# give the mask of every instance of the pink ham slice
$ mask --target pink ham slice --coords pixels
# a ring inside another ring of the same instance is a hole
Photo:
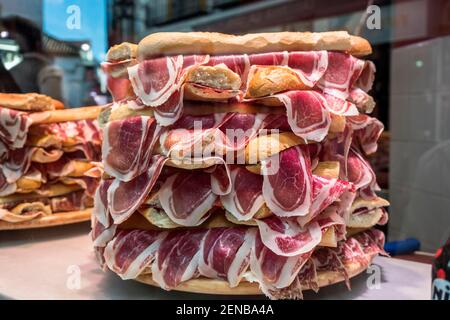
[[[335,52],[328,52],[328,67],[324,75],[320,80],[317,86],[322,89],[324,93],[330,94],[343,100],[347,99],[350,89],[361,74],[365,66],[365,62],[345,53]]]
[[[326,101],[326,107],[328,111],[334,114],[348,116],[354,116],[359,114],[359,112],[355,104],[351,102],[337,97],[329,94],[324,93],[323,96],[325,97]]]
[[[279,289],[288,287],[295,279],[299,271],[309,258],[310,253],[289,257],[277,255],[264,245],[258,233],[255,239],[250,258],[250,269],[260,285],[261,290],[270,297],[273,297]]]
[[[129,181],[146,171],[152,158],[152,152],[160,133],[160,128],[154,119],[146,116],[137,116],[126,119],[111,121],[104,127],[104,139],[102,147],[104,169],[106,173],[123,181]]]
[[[351,128],[354,130],[353,143],[357,148],[361,148],[367,156],[377,151],[377,142],[381,135],[384,129],[384,125],[377,119],[366,115],[360,114],[362,115],[356,116],[347,117],[347,121],[349,122]]]
[[[376,190],[376,179],[375,174],[372,169],[369,163],[364,159],[360,153],[353,148],[351,148],[349,153],[347,165],[347,171],[348,169],[347,177],[350,182],[354,184],[356,189],[364,189],[368,187],[372,190]]]
[[[331,123],[331,119],[327,107],[327,103],[323,96],[319,93],[314,91],[289,91],[285,93],[275,95],[270,98],[276,98],[285,105],[287,114],[287,119],[291,129],[295,134],[305,140],[322,141],[327,134]]]
[[[152,189],[167,159],[164,157],[159,155],[155,155],[151,158],[151,162],[146,172],[141,174],[128,182],[122,181],[118,179],[114,179],[107,191],[108,210],[113,218],[115,224],[119,224],[126,220],[140,206]]]
[[[250,114],[234,113],[229,119],[220,126],[221,131],[225,133],[227,146],[228,151],[232,151],[241,150],[245,147],[248,142],[259,133],[260,129],[264,128],[264,121],[267,116],[266,114]]]
[[[362,265],[368,265],[369,261],[366,256],[360,243],[355,239],[355,238],[351,237],[345,241],[338,242],[338,246],[336,252],[339,258],[344,264],[353,263],[358,263]]]
[[[153,280],[157,282],[161,287],[167,290],[173,289],[182,282],[192,279],[198,275],[198,270],[199,258],[202,253],[200,249],[206,235],[207,230],[200,229],[195,230],[177,231],[171,232],[162,242],[159,247],[155,261],[152,266],[152,272]]]
[[[199,65],[207,63],[210,56],[180,56],[166,57],[146,60],[128,69],[129,76],[135,93],[142,101],[145,105],[156,108],[155,116],[161,125],[169,125],[174,123],[182,115],[183,101],[183,90],[182,86],[186,75],[190,68]]]
[[[117,225],[112,224],[112,221],[109,221],[107,225],[103,225],[95,216],[92,216],[91,221],[91,233],[90,233],[93,243],[94,247],[104,247],[113,239],[117,229]]]
[[[161,244],[167,234],[164,232],[144,230],[133,230],[129,231],[121,230],[106,247],[104,253],[105,260],[108,267],[119,275],[123,279],[135,279],[144,269],[152,264],[155,258],[155,255]]]
[[[8,159],[4,162],[0,164],[0,170],[4,175],[8,183],[14,183],[22,176],[27,172],[31,164],[31,158],[35,150],[34,148],[23,147],[25,148],[10,150],[9,153]]]
[[[23,147],[26,141],[28,130],[32,122],[31,118],[29,117],[27,113],[5,108],[0,108],[0,139],[11,149],[15,149]]]
[[[306,287],[310,288],[317,293],[318,292],[320,287],[319,286],[316,267],[312,258],[310,258],[303,266],[298,274],[298,278],[302,287]]]
[[[309,152],[306,146],[296,146],[285,150],[262,161],[261,166],[264,174],[263,187],[262,186],[264,200],[271,211],[278,216],[284,217],[295,216],[304,216],[308,214],[312,201],[312,178],[310,166]]]
[[[94,205],[92,215],[98,222],[104,226],[109,227],[112,222],[109,215],[108,206],[108,201],[107,197],[108,193],[108,190],[112,183],[114,179],[102,179],[98,187],[95,192],[94,197]]]
[[[255,174],[240,166],[234,166],[231,170],[231,182],[232,188],[230,193],[221,196],[220,200],[224,208],[236,218],[237,220],[242,221],[250,220],[261,207],[264,203],[264,199],[262,195],[263,178],[261,175]]]
[[[376,68],[375,64],[371,61],[364,61],[364,66],[360,73],[357,75],[358,77],[355,83],[355,86],[361,89],[366,92],[369,92],[372,88],[375,77]]]
[[[250,262],[250,254],[257,231],[253,228],[213,228],[208,231],[200,249],[201,254],[199,260],[199,264],[198,269],[200,274],[206,277],[224,279],[228,281],[230,287],[234,287],[238,285],[243,276],[244,272],[248,269]]]
[[[274,253],[280,256],[293,257],[309,252],[320,243],[322,236],[321,228],[319,224],[315,222],[309,223],[306,227],[302,228],[294,218],[281,218],[274,216],[262,220],[258,219],[256,221],[258,225],[262,242]]]
[[[318,272],[323,271],[332,271],[340,273],[345,279],[346,286],[350,291],[350,284],[349,277],[344,265],[335,250],[328,248],[323,247],[314,251],[312,255],[312,259],[314,260],[314,263]]]
[[[305,226],[309,221],[313,220],[316,216],[333,203],[340,200],[341,196],[346,192],[349,191],[354,193],[354,186],[350,183],[342,180],[334,179],[329,179],[313,175],[313,199],[308,216],[298,217],[297,220],[301,226]]]
[[[218,196],[213,192],[211,185],[211,174],[200,171],[183,171],[169,177],[162,186],[158,194],[161,205],[164,210],[173,222],[185,226],[195,226],[200,224],[208,217],[207,213],[212,209]]]

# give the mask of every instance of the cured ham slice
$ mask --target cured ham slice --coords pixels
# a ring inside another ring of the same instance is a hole
[[[362,265],[368,265],[369,261],[365,254],[361,245],[355,238],[351,237],[345,241],[338,242],[338,246],[336,252],[340,260],[344,263],[358,263]]]
[[[374,190],[376,186],[376,179],[375,174],[372,169],[369,163],[353,148],[351,148],[348,156],[347,167],[347,175],[348,181],[352,182],[355,185],[356,189],[363,189],[369,187]]]
[[[158,124],[162,126],[168,126],[173,124],[181,117],[183,109],[183,89],[179,89],[174,91],[167,101],[160,105],[155,108],[154,116]]]
[[[326,100],[326,107],[329,112],[339,115],[352,116],[358,115],[359,113],[357,108],[356,105],[351,102],[334,96],[329,94],[324,94],[324,96]]]
[[[94,195],[94,206],[92,211],[92,215],[98,222],[104,226],[108,227],[112,222],[110,219],[108,208],[108,190],[112,183],[114,179],[102,179]]]
[[[134,91],[137,95],[146,105],[154,107],[161,105],[178,89],[176,83],[179,77],[183,64],[183,56],[180,55],[176,56],[147,60],[136,65],[128,68],[129,77]]]
[[[357,148],[361,148],[367,156],[377,151],[377,142],[381,135],[384,129],[384,125],[377,119],[366,115],[355,116],[347,117],[350,126],[354,131],[354,136],[353,143]]]
[[[359,88],[353,88],[350,92],[349,100],[354,103],[359,110],[364,113],[371,113],[375,107],[375,103],[374,99],[363,90]]]
[[[199,129],[190,130],[182,129],[173,129],[161,135],[160,139],[160,143],[162,151],[162,154],[175,159],[183,159],[209,157],[213,155],[223,155],[227,148],[226,138],[223,132],[218,128],[203,129],[199,128]]]
[[[156,253],[167,234],[163,232],[146,230],[133,230],[129,231],[121,230],[106,247],[104,253],[105,260],[108,267],[119,275],[123,279],[134,279],[147,267],[154,261]]]
[[[154,146],[158,139],[160,132],[160,128],[154,119],[146,116],[137,116],[121,120],[111,121],[105,126],[103,134],[104,138],[102,149],[104,168],[105,172],[123,181],[129,181],[146,171],[152,158],[152,153]]]
[[[232,151],[239,150],[243,149],[250,139],[254,137],[258,134],[259,130],[263,128],[264,121],[267,116],[266,114],[250,114],[234,113],[229,119],[220,126],[221,131],[225,133],[227,139],[226,143],[228,148]]]
[[[275,297],[277,292],[279,289],[288,287],[295,279],[299,271],[309,258],[310,253],[289,257],[277,255],[265,246],[261,240],[258,234],[255,239],[250,258],[250,269],[260,285],[261,290],[270,297]]]
[[[20,148],[24,146],[27,136],[28,130],[32,122],[31,118],[27,114],[27,113],[5,108],[0,108],[0,138],[9,148],[14,149]]]
[[[364,66],[360,73],[359,74],[357,79],[355,83],[355,86],[361,89],[366,92],[369,92],[372,88],[375,77],[376,68],[375,64],[371,61],[364,61]]]
[[[161,287],[167,290],[173,289],[180,283],[196,277],[198,274],[198,265],[200,256],[202,253],[200,249],[206,235],[206,230],[191,230],[187,231],[175,231],[170,233],[161,243],[158,250],[155,263],[152,266],[152,272],[153,280],[157,282]]]
[[[263,187],[263,196],[266,204],[273,213],[279,216],[285,217],[292,216],[304,216],[308,214],[312,201],[312,179],[308,149],[304,146],[296,146],[285,150],[262,161],[261,166],[264,174]]]
[[[188,56],[184,57],[178,54],[178,56],[158,58],[144,61],[134,66],[128,68],[129,77],[135,93],[142,101],[145,105],[156,108],[155,116],[161,125],[169,125],[174,123],[180,116],[183,108],[182,93],[182,86],[186,73],[194,66],[204,64],[208,62],[210,56]]]
[[[298,278],[300,282],[301,286],[310,288],[316,292],[320,291],[319,290],[319,287],[317,275],[317,269],[314,262],[314,259],[311,258],[307,260],[307,261],[301,269],[299,273],[298,274]]]
[[[339,134],[332,138],[328,137],[322,144],[319,157],[320,161],[338,161],[340,165],[339,168],[340,169],[339,178],[342,180],[347,180],[348,162],[348,156],[352,141],[352,135],[353,131],[348,127],[346,127],[343,133]]]
[[[256,221],[258,225],[262,242],[274,253],[280,256],[293,257],[309,252],[320,243],[322,236],[321,228],[319,224],[315,222],[309,224],[302,229],[295,219],[291,218],[281,218],[274,216],[262,220],[258,219]]]
[[[33,154],[34,150],[33,148],[22,148],[9,151],[9,155],[7,161],[0,163],[0,170],[5,177],[8,183],[13,183],[15,182],[28,171],[31,163],[31,158]]]
[[[201,254],[199,260],[199,264],[198,269],[200,274],[209,278],[216,278],[228,280],[230,287],[234,287],[238,285],[243,276],[244,272],[248,269],[250,262],[250,254],[256,234],[256,230],[252,228],[213,228],[208,231],[200,249]]]
[[[103,224],[93,215],[91,218],[91,231],[90,235],[93,242],[94,247],[104,247],[114,238],[117,229],[117,225],[112,224],[110,219],[107,224]]]
[[[308,222],[312,220],[320,213],[326,208],[336,201],[340,200],[340,198],[345,192],[350,191],[354,194],[354,186],[350,183],[342,180],[334,179],[328,179],[321,177],[313,175],[313,200],[310,209],[309,215],[297,218],[297,220],[301,226],[305,226]]]
[[[337,97],[343,100],[347,99],[350,89],[361,74],[365,66],[364,61],[347,54],[338,52],[328,52],[328,67],[324,75],[319,81],[318,86],[323,92]]]
[[[344,265],[335,250],[328,248],[323,247],[318,249],[313,252],[312,257],[317,271],[332,271],[340,273],[345,279],[346,286],[350,291],[350,284],[349,277]]]
[[[152,189],[163,167],[166,160],[163,156],[155,155],[152,159],[147,171],[143,173],[131,180],[126,182],[115,178],[107,190],[107,195],[108,209],[114,221],[114,223],[119,224],[127,219],[140,205],[148,195]]]
[[[261,175],[255,174],[240,166],[234,166],[231,170],[231,182],[232,188],[230,193],[221,196],[220,200],[224,208],[235,217],[238,221],[246,221],[251,219],[261,207],[264,203],[264,199],[262,195],[263,178]]]
[[[208,217],[207,213],[213,207],[217,197],[213,192],[211,185],[211,177],[208,173],[200,171],[194,171],[190,172],[180,172],[169,177],[162,186],[158,194],[161,205],[164,210],[173,222],[185,226],[195,226],[200,224]]]
[[[327,134],[331,123],[331,118],[327,109],[327,102],[320,93],[313,91],[289,91],[282,94],[278,94],[272,97],[276,98],[285,105],[287,114],[287,119],[291,129],[296,135],[304,139],[305,141],[309,140],[321,142]]]

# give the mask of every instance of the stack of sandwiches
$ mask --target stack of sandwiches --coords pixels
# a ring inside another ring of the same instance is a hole
[[[93,197],[101,176],[101,135],[97,120],[101,107],[86,107],[75,109],[65,109],[63,104],[47,96],[33,93],[25,94],[2,94],[0,99],[0,230],[41,227],[65,224],[89,220],[93,202]]]
[[[376,176],[365,158],[377,150],[377,141],[383,129],[382,123],[368,115],[374,108],[374,100],[369,94],[374,78],[375,66],[361,57],[371,53],[371,46],[366,40],[341,32],[311,33],[282,32],[238,36],[214,33],[193,32],[189,33],[158,33],[147,36],[138,45],[123,43],[110,49],[103,67],[108,77],[108,85],[115,101],[101,112],[99,119],[103,132],[102,158],[104,173],[95,197],[92,225],[92,234],[95,250],[101,264],[125,279],[133,279],[169,290],[222,294],[264,294],[273,299],[301,298],[303,290],[318,290],[323,286],[342,281],[350,288],[349,279],[365,270],[377,254],[384,253],[384,234],[373,227],[387,222],[387,201],[377,196]]]

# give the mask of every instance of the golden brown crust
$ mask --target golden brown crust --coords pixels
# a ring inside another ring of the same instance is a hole
[[[285,91],[294,90],[304,90],[308,88],[291,68],[282,66],[252,66],[247,84],[246,96],[245,97],[250,99],[263,97]]]
[[[83,189],[78,185],[68,185],[61,183],[54,183],[56,184],[45,185],[31,193],[22,194],[16,193],[11,195],[0,197],[0,204],[4,204],[12,202],[22,201],[26,200],[30,201],[44,197],[54,197],[63,195],[67,194],[71,192],[77,191]]]
[[[158,56],[184,54],[207,54],[216,55],[261,53],[283,51],[301,51],[324,50],[344,51],[356,56],[365,56],[372,52],[371,47],[367,40],[362,38],[349,35],[346,31],[335,31],[333,32],[312,33],[310,32],[289,32],[267,33],[248,34],[240,36],[219,33],[199,32],[178,32],[156,33],[150,35],[141,40],[138,46],[138,58],[140,61]]]
[[[57,104],[55,100],[45,95],[34,93],[19,94],[9,93],[0,93],[0,106],[6,108],[24,111],[39,111],[54,110]]]
[[[106,57],[106,61],[111,62],[119,62],[125,60],[134,59],[137,57],[137,53],[138,45],[127,42],[123,42],[123,43],[116,45],[112,46],[108,51]]]
[[[22,222],[14,223],[9,223],[4,221],[0,221],[0,230],[14,230],[25,229],[40,228],[56,226],[82,222],[91,220],[90,219],[92,209],[90,208],[84,210],[67,212],[56,213],[49,215],[36,218],[32,220]]]
[[[90,106],[86,107],[76,108],[70,109],[56,110],[31,113],[30,116],[34,124],[40,124],[57,123],[62,122],[83,120],[96,119],[101,111],[102,106]]]
[[[226,281],[216,279],[196,278],[182,283],[173,290],[177,291],[206,294],[227,295],[258,295],[262,294],[258,284],[254,282],[241,281],[237,287],[230,288]],[[323,287],[345,281],[345,277],[341,272],[329,271],[319,271],[317,274],[319,287]],[[348,278],[352,278],[363,272],[367,268],[368,264],[355,262],[345,264],[345,268],[348,274]],[[159,287],[157,283],[153,281],[151,274],[148,273],[139,275],[135,280],[139,282],[154,286]],[[302,290],[311,290],[312,288],[303,285]],[[374,256],[367,256],[371,263]]]

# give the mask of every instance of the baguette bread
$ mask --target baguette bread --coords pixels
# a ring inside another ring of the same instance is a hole
[[[138,45],[137,56],[138,60],[141,61],[159,56],[170,55],[206,54],[215,55],[240,54],[262,53],[282,51],[298,51],[329,50],[346,52],[355,56],[359,57],[371,54],[372,50],[368,41],[360,37],[350,35],[345,31],[313,33],[309,32],[290,32],[264,33],[240,35],[231,35],[219,33],[201,32],[178,32],[156,33],[149,35],[140,41]],[[115,51],[120,52],[127,51],[123,48],[116,48]],[[119,54],[110,52],[110,56],[114,57]]]

